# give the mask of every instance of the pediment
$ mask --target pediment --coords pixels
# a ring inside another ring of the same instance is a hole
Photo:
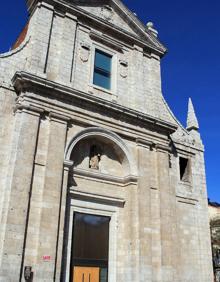
[[[92,15],[97,18],[107,22],[119,29],[130,34],[131,35],[147,43],[151,47],[157,50],[162,54],[166,52],[166,48],[161,44],[159,40],[148,31],[147,30],[143,23],[140,22],[136,15],[132,12],[119,0],[76,0],[69,0],[73,5],[85,12]]]

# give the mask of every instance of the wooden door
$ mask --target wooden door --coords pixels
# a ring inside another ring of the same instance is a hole
[[[73,274],[73,282],[99,282],[100,270],[98,267],[74,267]]]

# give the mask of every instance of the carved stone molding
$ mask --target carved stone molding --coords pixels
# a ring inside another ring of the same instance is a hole
[[[176,196],[177,202],[185,204],[194,205],[194,206],[198,204],[198,200],[194,198],[190,197],[183,196],[177,195]]]
[[[112,175],[100,173],[100,172],[92,170],[88,170],[76,168],[74,168],[74,175],[80,178],[86,178],[84,179],[94,180],[95,182],[112,183],[116,185],[121,186],[136,185],[138,180],[138,177],[134,175],[128,175],[124,177],[120,177]]]
[[[45,111],[42,108],[30,105],[22,104],[17,103],[13,109],[14,113],[15,114],[19,112],[24,112],[31,113],[36,115],[40,115]]]
[[[114,13],[112,8],[108,5],[104,5],[101,10],[101,15],[104,19],[108,21],[112,20]]]
[[[68,86],[62,85],[56,82],[48,80],[49,79],[39,77],[30,73],[24,72],[16,72],[12,80],[13,85],[18,95],[25,92],[24,96],[29,96],[28,89],[30,89],[40,95],[47,94],[47,101],[54,101],[55,98],[59,101],[60,97],[62,97],[63,101],[69,104],[70,98],[73,105],[84,103],[88,103],[88,106],[100,107],[106,110],[109,114],[114,115],[123,113],[124,117],[128,121],[133,124],[134,122],[137,124],[141,122],[143,126],[149,128],[153,127],[155,130],[164,132],[164,134],[169,135],[176,131],[177,125],[173,123],[168,122],[158,119],[147,114],[142,113],[131,108],[129,108],[87,93],[73,88]]]
[[[121,60],[119,61],[120,65],[120,74],[122,78],[126,78],[128,75],[128,62],[124,60]]]
[[[70,117],[63,115],[53,112],[50,112],[49,115],[50,120],[53,121],[58,122],[67,123],[71,120]]]
[[[80,59],[84,62],[88,62],[90,53],[90,45],[86,43],[82,42],[81,41],[80,55]]]
[[[85,201],[97,202],[103,204],[108,204],[113,206],[124,207],[125,203],[125,199],[113,197],[111,197],[95,194],[78,191],[72,190],[71,188],[70,193],[73,197],[74,195],[74,199],[87,200]]]

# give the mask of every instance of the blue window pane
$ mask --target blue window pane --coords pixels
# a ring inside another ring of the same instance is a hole
[[[95,53],[95,59],[94,74],[93,83],[96,85],[109,90],[111,89],[111,74],[112,56],[107,54],[99,50],[96,50]]]
[[[95,67],[98,68],[102,69],[110,73],[111,71],[111,64],[112,56],[109,55],[102,52],[98,50],[96,50],[95,57]]]
[[[109,89],[110,91],[111,87],[111,80],[110,76],[97,70],[95,70],[94,75],[94,80],[93,82],[94,84],[103,88]]]

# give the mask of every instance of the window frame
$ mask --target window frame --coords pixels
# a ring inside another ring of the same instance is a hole
[[[111,49],[105,46],[105,47],[99,44],[94,44],[92,48],[92,58],[91,69],[90,82],[90,86],[94,89],[96,89],[102,91],[106,93],[111,94],[116,96],[116,90],[117,72],[117,53]],[[95,58],[96,50],[100,51],[112,57],[111,62],[111,80],[110,89],[105,88],[94,84],[95,65]]]
[[[181,183],[190,184],[192,183],[192,165],[191,158],[187,156],[183,156],[181,154],[178,158],[178,168],[179,180]],[[187,164],[185,170],[187,170],[187,180],[182,179],[184,178],[184,173],[181,179],[181,159],[183,160],[187,160]]]
[[[93,79],[93,84],[97,86],[105,89],[109,91],[111,90],[112,84],[112,68],[113,56],[96,48],[95,51],[94,57],[94,62]],[[97,63],[96,58],[97,54],[99,54],[103,56],[107,59],[109,60],[110,64],[110,68],[108,70],[102,67],[97,66]],[[95,74],[98,74],[102,76],[102,77],[106,77],[108,80],[108,86],[106,87],[101,86],[97,84],[94,82],[95,78]]]

